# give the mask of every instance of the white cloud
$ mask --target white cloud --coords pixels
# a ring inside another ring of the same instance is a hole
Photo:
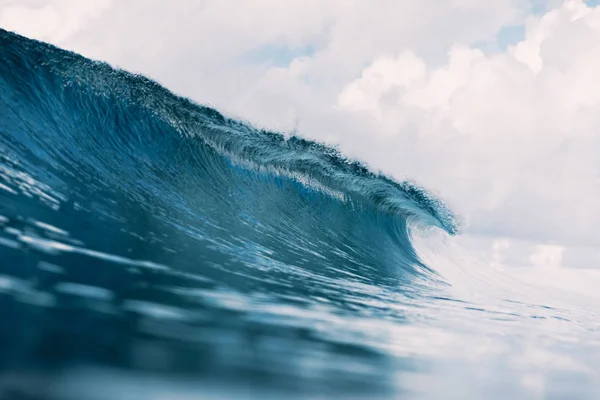
[[[338,97],[338,103],[341,107],[356,111],[369,111],[380,121],[386,117],[386,99],[392,95],[396,95],[389,99],[394,104],[397,100],[397,94],[394,89],[410,86],[413,82],[424,79],[426,72],[426,63],[411,52],[405,52],[396,57],[381,57],[374,61],[368,68],[364,70],[360,78],[346,86]]]
[[[590,8],[579,2],[568,2],[537,20],[531,19],[525,40],[503,53],[485,55],[476,49],[456,46],[450,50],[447,65],[414,73],[416,65],[423,65],[422,60],[400,56],[392,61],[387,57],[376,59],[359,78],[347,85],[340,93],[337,104],[348,109],[365,111],[372,116],[372,124],[390,136],[378,152],[379,165],[397,174],[406,172],[438,190],[469,217],[470,232],[543,240],[556,240],[571,244],[600,244],[600,207],[596,204],[600,194],[600,119],[597,111],[600,106],[600,84],[596,78],[600,65],[600,8]],[[394,156],[395,150],[406,146],[427,160],[427,165],[415,165],[411,158],[407,164]],[[384,78],[372,79],[384,65],[388,71]]]
[[[491,266],[498,268],[502,268],[505,257],[504,253],[510,250],[510,244],[511,246],[510,240],[504,238],[502,239],[497,239],[493,241],[492,247]]]
[[[60,44],[85,27],[89,20],[98,16],[110,6],[112,0],[62,0],[46,1],[24,0],[17,3],[10,1],[6,2],[5,6],[0,5],[0,26],[5,29],[17,31],[26,36],[40,40]]]
[[[557,268],[561,267],[564,251],[564,247],[553,245],[537,245],[534,252],[530,255],[529,259],[534,266],[540,268]]]

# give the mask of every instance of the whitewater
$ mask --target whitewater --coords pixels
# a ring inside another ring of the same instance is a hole
[[[258,129],[171,93],[154,81],[0,29],[0,398],[23,399],[360,398],[454,399],[600,399],[600,325],[595,300],[520,282],[481,262],[457,246],[452,237],[460,233],[461,223],[441,199],[413,182],[400,182],[374,172],[327,146],[304,139]]]

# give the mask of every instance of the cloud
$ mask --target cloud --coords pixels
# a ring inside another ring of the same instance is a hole
[[[17,31],[26,36],[36,39],[59,44],[71,37],[83,28],[88,21],[98,16],[111,5],[111,0],[88,0],[84,1],[74,0],[62,0],[46,1],[24,0],[16,4],[12,1],[5,2],[5,6],[0,9],[0,26],[5,29]]]
[[[563,247],[554,245],[538,245],[533,253],[530,255],[529,259],[534,266],[540,268],[559,268],[562,263],[564,251],[565,250]]]
[[[596,83],[596,71],[600,70],[600,8],[590,8],[581,2],[571,1],[541,17],[528,20],[525,40],[501,53],[487,54],[467,46],[455,46],[450,49],[447,63],[440,67],[424,67],[424,61],[407,51],[394,58],[386,56],[375,59],[357,79],[347,84],[338,96],[338,105],[350,111],[363,113],[382,134],[377,160],[384,169],[397,174],[408,172],[439,191],[467,215],[470,223],[469,232],[544,241],[558,241],[571,244],[600,244],[600,207],[596,204],[600,194],[600,119],[597,111],[600,106],[600,88]],[[396,150],[406,146],[427,160],[427,165],[402,162]]]

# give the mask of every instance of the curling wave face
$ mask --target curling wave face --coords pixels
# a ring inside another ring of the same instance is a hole
[[[152,398],[167,387],[188,393],[201,387],[216,398],[239,390],[249,396],[375,395],[426,394],[428,385],[418,385],[419,379],[449,376],[446,364],[457,355],[433,350],[442,331],[467,344],[460,330],[479,319],[469,301],[448,295],[444,269],[418,255],[413,235],[456,234],[459,223],[442,201],[410,182],[399,183],[374,173],[325,146],[298,138],[259,130],[173,94],[152,81],[0,29],[0,314],[7,323],[0,326],[0,391],[26,391],[32,379],[46,389],[35,394],[43,398],[120,398],[130,381],[146,390],[139,398]],[[483,310],[490,320],[499,315],[521,322],[528,317],[514,310],[533,307],[543,318],[566,318],[551,307],[528,304],[508,306],[501,294],[499,302]],[[103,380],[110,381],[113,392],[96,390]],[[530,390],[527,385],[512,389],[516,394]]]

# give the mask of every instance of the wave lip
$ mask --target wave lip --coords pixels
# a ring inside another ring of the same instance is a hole
[[[124,151],[117,146],[132,146],[135,137],[137,147],[127,150],[142,152],[149,150],[155,152],[162,146],[187,146],[175,137],[165,140],[166,131],[173,131],[211,147],[238,164],[277,175],[284,174],[300,182],[326,189],[326,193],[341,193],[345,199],[368,202],[373,206],[394,214],[405,214],[413,216],[425,223],[435,225],[452,234],[457,233],[459,224],[457,219],[441,200],[411,181],[397,182],[385,176],[371,172],[365,165],[345,158],[336,150],[321,144],[295,137],[287,138],[280,134],[258,129],[226,117],[214,109],[197,105],[188,99],[177,96],[145,77],[114,69],[107,64],[88,60],[76,54],[60,50],[50,45],[33,41],[5,31],[0,31],[4,59],[2,76],[19,96],[29,98],[44,108],[49,119],[56,119],[59,114],[74,119],[73,123],[89,123],[87,131],[96,130],[104,132],[104,140],[115,146],[111,150],[118,154]],[[117,124],[129,125],[137,131],[126,142],[123,137],[109,137],[116,134],[124,135],[123,129],[110,129]],[[140,128],[150,128],[150,132],[142,133]],[[95,149],[105,152],[109,149]]]

